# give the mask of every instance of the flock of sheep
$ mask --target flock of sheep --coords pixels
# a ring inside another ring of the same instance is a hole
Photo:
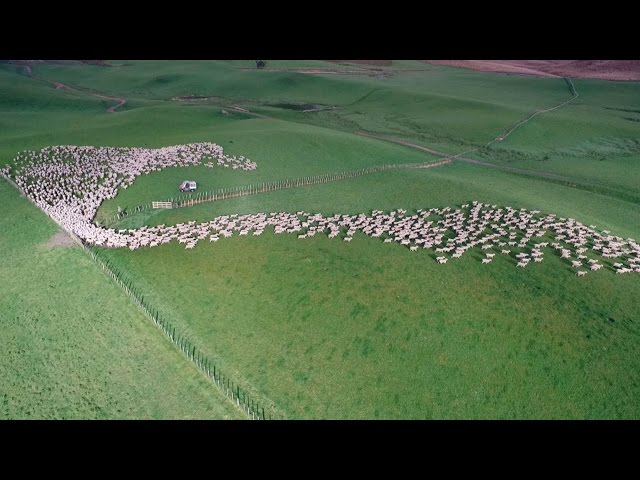
[[[518,267],[525,267],[531,262],[538,263],[544,259],[544,249],[551,248],[569,262],[579,277],[603,267],[602,258],[611,258],[619,260],[611,266],[618,273],[640,273],[640,245],[632,239],[627,239],[596,231],[592,225],[588,227],[570,218],[559,218],[554,214],[542,215],[537,211],[507,207],[503,208],[474,201],[455,209],[450,207],[419,210],[413,216],[400,209],[386,213],[374,210],[371,214],[325,216],[301,211],[294,214],[285,212],[219,216],[208,222],[197,223],[193,221],[172,226],[162,225],[117,231],[123,237],[119,246],[133,249],[158,246],[176,240],[188,249],[194,248],[201,239],[215,242],[234,235],[260,235],[271,226],[276,234],[297,234],[301,240],[319,234],[327,234],[329,238],[341,237],[344,242],[350,242],[357,231],[389,243],[398,243],[412,250],[429,249],[436,253],[436,261],[443,264],[449,260],[459,258],[472,248],[480,249],[484,256],[482,264],[491,263],[496,255],[507,255],[515,258]]]
[[[120,188],[126,189],[138,176],[171,167],[197,165],[204,161],[211,165],[244,170],[255,170],[256,164],[245,157],[226,156],[221,146],[211,143],[195,143],[152,149],[130,147],[56,146],[46,147],[38,151],[24,151],[15,158],[12,166],[6,166],[0,170],[0,174],[13,180],[31,200],[66,229],[74,233],[87,243],[111,246],[117,246],[119,235],[111,229],[105,229],[94,224],[93,219],[103,200],[114,198]]]
[[[0,173],[14,180],[33,201],[65,227],[88,243],[106,247],[135,249],[156,246],[176,240],[188,249],[194,248],[201,239],[216,242],[222,237],[260,235],[268,228],[273,228],[275,234],[297,234],[301,240],[321,233],[350,243],[356,232],[405,246],[411,251],[426,249],[434,251],[436,262],[443,264],[474,248],[483,252],[482,264],[490,264],[498,254],[513,257],[518,268],[543,261],[545,250],[553,249],[574,268],[578,277],[606,266],[603,259],[612,259],[609,266],[619,273],[640,273],[640,245],[632,238],[625,239],[583,224],[571,218],[560,218],[552,214],[474,202],[455,208],[433,208],[410,214],[400,209],[385,213],[376,209],[370,214],[324,216],[300,211],[294,214],[285,212],[219,216],[208,222],[198,223],[194,221],[170,226],[141,227],[137,229],[115,230],[97,226],[92,221],[102,201],[115,196],[119,188],[127,188],[137,176],[172,166],[195,165],[206,159],[212,165],[251,170],[256,169],[256,164],[243,157],[231,157],[224,155],[222,147],[208,142],[155,149],[62,146],[45,148],[38,152],[25,152],[18,157],[13,168],[5,168]]]

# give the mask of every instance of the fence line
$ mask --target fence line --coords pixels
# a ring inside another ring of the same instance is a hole
[[[188,207],[203,203],[235,198],[293,188],[329,183],[393,169],[420,168],[420,169],[437,167],[451,162],[453,157],[448,157],[440,161],[436,162],[397,164],[390,164],[368,167],[356,170],[310,176],[239,186],[221,188],[214,191],[200,192],[194,194],[182,195],[168,199],[162,202],[171,203],[174,208]],[[113,217],[112,221],[116,221],[129,215],[152,208],[152,203],[135,207],[130,211],[122,212]]]
[[[177,331],[175,326],[158,312],[144,297],[141,291],[114,266],[113,262],[102,258],[98,251],[87,247],[83,245],[85,250],[102,268],[142,309],[155,324],[182,353],[195,364],[197,368],[222,390],[225,395],[251,419],[266,419],[265,407],[257,401],[226,375],[184,335]],[[269,412],[269,418],[273,419],[273,408],[266,408]]]
[[[251,419],[273,419],[274,407],[268,407],[265,413],[265,406],[256,401],[228,376],[222,373],[218,367],[183,335],[152,306],[144,298],[141,291],[129,280],[124,277],[114,266],[112,262],[104,259],[93,249],[87,246],[79,237],[59,223],[50,213],[43,210],[10,178],[0,173],[20,194],[26,198],[60,227],[100,266],[107,276],[111,277],[132,299],[177,348],[191,360],[201,372],[205,374],[227,397]]]

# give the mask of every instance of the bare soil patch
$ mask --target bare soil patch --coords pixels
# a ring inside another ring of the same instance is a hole
[[[374,75],[379,73],[377,72],[373,72],[367,69],[357,70],[344,70],[322,69],[303,69],[299,70],[292,70],[297,73],[310,74],[323,74],[346,75]]]
[[[326,60],[327,62],[334,63],[342,63],[357,64],[377,66],[392,66],[392,60]]]
[[[12,64],[24,67],[28,77],[34,79],[52,84],[56,90],[63,89],[72,92],[88,95],[107,100],[115,101],[116,103],[105,110],[108,113],[115,113],[116,109],[124,105],[127,101],[123,98],[110,96],[92,92],[78,87],[73,87],[64,83],[39,77],[33,74],[32,67],[33,64],[44,63],[63,63],[59,61],[25,60],[16,60],[11,62]],[[102,66],[111,66],[106,64]]]
[[[352,69],[319,68],[305,68],[301,69],[291,68],[269,68],[269,67],[262,69],[239,67],[238,70],[253,71],[283,72],[298,73],[316,75],[324,75],[328,74],[335,75],[365,75],[369,76],[388,75],[393,73],[390,69],[386,69],[370,67],[358,67],[354,65]]]
[[[480,71],[553,77],[587,78],[622,81],[640,81],[640,60],[424,60],[426,63],[464,68]]]
[[[44,245],[47,247],[67,247],[78,246],[75,242],[63,229],[59,229],[51,238],[46,241]]]

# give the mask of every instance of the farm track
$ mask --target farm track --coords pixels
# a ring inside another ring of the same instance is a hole
[[[466,163],[495,169],[516,175],[537,178],[541,180],[559,184],[566,186],[604,195],[634,204],[640,204],[640,196],[624,191],[616,190],[601,184],[583,182],[574,178],[540,170],[534,170],[497,164],[464,156],[462,156],[479,149],[476,148],[465,151],[459,154],[453,155],[409,142],[402,140],[370,134],[363,132],[359,132],[356,134],[380,140],[405,146],[410,148],[427,152],[431,154]]]
[[[399,168],[433,168],[448,164],[454,160],[512,172],[517,174],[537,176],[562,182],[576,182],[572,178],[547,172],[499,165],[488,162],[465,157],[468,153],[479,150],[476,148],[454,155],[401,140],[374,135],[363,132],[355,132],[359,135],[397,144],[445,158],[437,162],[429,163],[399,166]],[[114,97],[84,91],[59,82],[40,78],[32,75],[30,66],[26,66],[30,77],[53,84],[56,89],[65,89],[69,91],[104,99],[118,101],[105,111],[113,113],[127,102],[124,98]],[[502,139],[506,139],[511,133],[540,114],[558,109],[572,101],[577,97],[577,92],[574,97],[563,103],[548,109],[535,112],[524,120],[518,123],[507,132]],[[237,111],[260,118],[272,119],[274,118],[252,112],[238,107],[230,107]],[[314,183],[308,183],[300,186],[312,185]],[[318,184],[327,182],[316,182]],[[489,145],[497,140],[493,140]],[[253,193],[262,193],[256,191]]]
[[[355,75],[375,77],[376,76],[390,76],[403,73],[428,72],[433,70],[428,68],[404,68],[376,67],[370,66],[368,67],[364,65],[360,67],[354,65],[344,69],[336,68],[289,68],[264,68],[259,71],[277,72],[298,73],[308,75],[341,75],[348,76]],[[237,70],[246,71],[256,71],[256,68],[238,67]]]
[[[481,72],[514,75],[524,75],[540,77],[562,77],[596,79],[623,82],[636,81],[640,80],[640,63],[636,60],[421,60],[427,64],[452,67]]]
[[[126,99],[119,97],[112,96],[86,91],[77,87],[73,87],[67,84],[53,80],[46,79],[33,74],[31,65],[27,64],[19,64],[24,67],[28,77],[36,80],[52,84],[56,90],[63,89],[72,92],[92,96],[97,98],[115,101],[117,103],[107,108],[106,113],[115,113],[117,109],[126,104]]]
[[[355,131],[357,135],[397,144],[444,158],[440,162],[420,164],[410,164],[376,167],[350,172],[344,172],[300,179],[284,180],[265,185],[254,186],[254,185],[237,187],[230,192],[207,192],[176,202],[170,201],[178,208],[194,206],[198,204],[292,188],[296,188],[330,182],[378,172],[390,168],[433,168],[450,163],[454,160],[485,167],[494,168],[511,173],[527,176],[532,176],[568,186],[601,193],[635,203],[640,200],[623,192],[618,192],[599,185],[582,183],[573,178],[548,172],[500,165],[463,156],[479,149],[473,148],[457,154],[451,154],[406,141],[384,136],[376,135],[361,131]],[[503,141],[512,133],[530,121],[538,115],[556,110],[576,99],[578,94],[571,80],[565,78],[572,94],[571,98],[552,107],[536,111],[517,123],[504,134],[487,143],[486,147],[497,141]],[[255,113],[234,104],[228,108],[259,118],[273,119],[273,117]],[[150,206],[137,206],[132,209],[133,213],[145,210]],[[373,93],[374,89],[355,103]],[[115,222],[123,217],[116,216]]]
[[[549,172],[502,165],[467,157],[466,155],[479,149],[475,148],[453,155],[424,146],[393,138],[360,131],[355,134],[405,146],[444,158],[446,162],[409,167],[413,168],[432,168],[449,162],[453,160],[485,167],[492,168],[515,174],[535,177],[545,180],[610,196],[634,203],[640,203],[640,198],[625,192],[620,192],[601,185],[581,182],[575,178],[556,174]],[[30,63],[17,64],[24,68],[28,77],[51,84],[57,89],[63,89],[72,92],[118,102],[105,110],[109,113],[115,113],[117,109],[126,104],[126,99],[88,91],[57,81],[47,79],[34,75]],[[511,127],[506,132],[487,143],[484,147],[488,147],[496,142],[505,140],[514,132],[541,114],[557,110],[573,101],[579,96],[571,79],[565,78],[572,94],[571,98],[552,107],[535,111]],[[258,118],[274,120],[274,117],[253,112],[239,106],[234,105],[229,108],[236,112],[243,113]],[[364,96],[368,97],[375,89]]]
[[[401,145],[435,155],[466,163],[496,169],[521,176],[533,177],[567,186],[605,195],[635,204],[640,203],[640,197],[629,192],[616,190],[601,184],[584,182],[573,177],[556,174],[550,172],[503,165],[464,156],[479,149],[473,148],[455,155],[450,154],[403,140],[360,131],[355,133],[359,135]],[[529,115],[523,120],[518,122],[503,135],[487,143],[485,148],[498,141],[504,141],[508,136],[540,114],[556,110],[575,100],[579,95],[571,79],[565,78],[572,94],[571,98],[552,107],[536,111]]]
[[[536,111],[523,120],[517,123],[503,135],[502,135],[491,141],[486,144],[487,147],[496,142],[497,141],[503,141],[512,133],[519,128],[527,123],[539,114],[546,113],[553,111],[566,105],[576,99],[579,95],[575,89],[573,83],[570,78],[565,78],[565,80],[569,85],[570,90],[572,94],[572,98],[557,105],[546,109]]]
[[[388,142],[405,146],[414,149],[423,151],[438,156],[449,158],[463,162],[483,166],[511,171],[518,173],[551,178],[564,181],[574,181],[573,178],[538,170],[532,170],[515,167],[504,166],[485,161],[475,159],[463,156],[471,152],[479,150],[476,148],[470,149],[458,154],[454,155],[402,140],[383,136],[375,135],[364,132],[357,132],[358,135],[374,138]]]
[[[405,146],[447,159],[460,161],[466,163],[497,169],[516,174],[532,176],[592,191],[596,188],[601,192],[609,190],[609,195],[629,201],[627,195],[618,193],[599,185],[580,182],[574,178],[540,170],[535,170],[501,165],[464,156],[479,149],[473,148],[454,155],[431,148],[395,138],[372,134],[362,131],[356,131],[355,134]],[[535,111],[511,127],[506,132],[487,143],[484,147],[488,147],[496,142],[505,140],[515,131],[528,123],[538,115],[556,110],[575,100],[579,95],[571,79],[565,78],[573,97],[569,99],[551,107]],[[255,113],[233,105],[234,110],[260,118],[273,119],[272,117]],[[377,90],[373,89],[352,104],[359,103]],[[418,168],[432,168],[428,166]]]

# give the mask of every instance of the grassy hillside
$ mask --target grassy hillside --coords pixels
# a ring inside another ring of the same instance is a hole
[[[299,241],[295,236],[265,234],[257,238],[242,237],[201,244],[191,252],[176,244],[137,252],[107,252],[129,271],[151,301],[193,337],[199,346],[235,374],[241,383],[249,384],[275,402],[290,418],[638,418],[638,321],[640,290],[636,277],[618,278],[608,271],[581,280],[555,256],[523,272],[504,257],[487,267],[474,255],[446,266],[436,265],[431,256],[358,236],[350,244],[322,237]]]
[[[133,252],[126,250],[108,251],[108,255],[126,270],[162,310],[199,342],[199,346],[281,407],[289,416],[312,418],[636,418],[639,413],[628,385],[636,385],[634,348],[637,344],[640,286],[636,277],[623,279],[606,270],[584,282],[554,256],[524,272],[505,259],[489,266],[480,265],[478,254],[446,266],[438,266],[429,255],[361,236],[349,244],[323,237],[306,240],[268,233],[258,238],[242,237],[201,244],[192,251],[173,245]],[[334,184],[278,192],[159,213],[145,223],[170,223],[208,220],[220,214],[299,210],[332,214],[459,204],[471,199],[555,212],[638,238],[640,214],[627,203],[552,184],[467,165],[455,165],[435,170],[387,172]]]
[[[200,191],[207,191],[223,187],[252,184],[289,178],[355,170],[368,166],[409,163],[421,163],[438,160],[434,156],[421,152],[363,137],[324,128],[276,120],[253,119],[238,121],[221,126],[205,137],[225,147],[225,153],[243,155],[259,164],[255,171],[247,172],[201,166],[182,168],[173,168],[147,175],[137,180],[136,184],[127,190],[120,191],[116,197],[105,202],[98,213],[97,220],[112,217],[117,211],[117,207],[131,207],[179,195],[178,186],[185,179],[197,178]]]
[[[637,191],[640,174],[640,84],[632,82],[609,82],[594,80],[575,80],[574,84],[580,95],[575,101],[565,107],[540,116],[513,133],[506,141],[496,144],[480,156],[497,163],[547,171],[570,176],[583,181],[595,182],[630,191]]]
[[[242,418],[241,413],[162,337],[153,325],[116,285],[104,275],[79,246],[54,246],[50,241],[58,229],[54,224],[25,199],[18,196],[15,189],[2,180],[0,184],[0,248],[4,257],[0,270],[0,314],[2,358],[0,362],[0,418],[85,418],[165,418]]]
[[[637,275],[615,275],[607,269],[580,279],[550,252],[544,262],[520,270],[504,257],[486,267],[474,254],[440,267],[429,255],[358,235],[350,244],[320,236],[305,240],[265,232],[261,237],[236,237],[186,250],[177,243],[151,249],[105,251],[164,316],[171,317],[201,350],[249,391],[272,400],[286,417],[304,418],[638,418],[640,285]],[[264,71],[252,70],[253,62],[112,62],[120,66],[36,65],[34,74],[94,91],[124,96],[128,102],[117,114],[104,113],[111,102],[60,90],[20,74],[13,66],[0,66],[0,164],[10,161],[18,150],[60,144],[156,147],[198,141],[212,141],[259,163],[256,172],[241,172],[199,167],[166,170],[142,177],[101,208],[97,218],[107,219],[116,209],[171,197],[181,179],[194,179],[208,189],[393,163],[425,162],[436,158],[422,152],[353,134],[361,130],[402,138],[450,153],[482,145],[538,108],[548,108],[570,97],[564,80],[487,74],[401,61],[381,69],[385,75],[309,75],[287,71],[296,68],[363,69],[367,67],[319,62],[271,62]],[[136,417],[231,417],[237,414],[125,299],[79,249],[42,246],[56,229],[5,185],[0,241],[13,260],[0,266],[0,275],[11,287],[0,296],[6,330],[4,352],[5,416]],[[629,199],[638,195],[638,142],[638,84],[576,80],[580,98],[566,107],[537,117],[504,141],[472,154],[490,162],[558,173],[575,179],[574,186],[459,162],[435,169],[385,172],[349,180],[166,211],[153,211],[123,219],[121,227],[208,220],[219,214],[303,210],[328,214],[459,205],[471,200],[549,211],[626,236],[640,237],[640,206]],[[180,95],[213,96],[197,104],[171,100]],[[332,110],[302,113],[306,104],[336,106]],[[230,111],[230,105],[239,105],[268,118]],[[55,297],[34,294],[45,289],[60,291]],[[597,195],[579,183],[601,186]],[[59,311],[70,317],[60,326]],[[26,227],[38,233],[28,240]]]

